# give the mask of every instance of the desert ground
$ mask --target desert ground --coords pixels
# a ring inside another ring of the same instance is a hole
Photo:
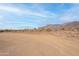
[[[58,32],[44,33],[36,32],[38,33],[25,33],[11,32],[2,32],[4,33],[0,33],[0,55],[5,56],[79,56],[79,44],[78,35],[75,35],[78,37],[74,38],[76,37],[69,37],[72,36],[68,33],[70,32]]]

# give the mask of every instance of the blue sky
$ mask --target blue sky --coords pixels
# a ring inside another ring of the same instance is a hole
[[[36,4],[32,3],[27,4],[29,3],[24,4],[23,2],[23,4],[19,3],[15,4],[16,3],[12,4],[8,3],[6,4],[0,4],[0,29],[27,29],[28,27],[28,29],[32,28],[36,28],[49,24],[60,24],[65,22],[74,21],[79,21],[79,4],[72,4],[64,3],[66,4],[62,3],[42,3],[39,4],[37,3],[38,4],[34,3]]]

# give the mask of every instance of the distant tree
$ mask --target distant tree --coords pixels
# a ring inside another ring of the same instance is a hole
[[[37,30],[35,27],[34,30]]]

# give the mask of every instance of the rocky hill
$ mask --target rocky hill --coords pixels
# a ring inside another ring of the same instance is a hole
[[[50,24],[39,28],[39,29],[44,30],[48,30],[48,29],[52,31],[53,30],[57,30],[55,31],[60,30],[70,30],[74,31],[75,30],[79,31],[79,21],[73,21],[71,22],[70,22],[62,24]]]

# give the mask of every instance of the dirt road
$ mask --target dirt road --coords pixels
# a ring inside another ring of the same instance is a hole
[[[15,55],[24,56],[54,56],[54,55],[58,56],[62,55],[62,56],[66,55],[64,56],[69,55],[75,55],[73,56],[78,55],[79,55],[79,42],[77,41],[70,40],[66,40],[66,38],[62,38],[62,36],[57,36],[50,34],[46,34],[42,33],[42,34],[37,33],[39,34],[34,33],[36,34],[31,33],[33,34],[23,33],[0,33],[0,55],[7,55],[11,56],[9,55],[17,56]]]

